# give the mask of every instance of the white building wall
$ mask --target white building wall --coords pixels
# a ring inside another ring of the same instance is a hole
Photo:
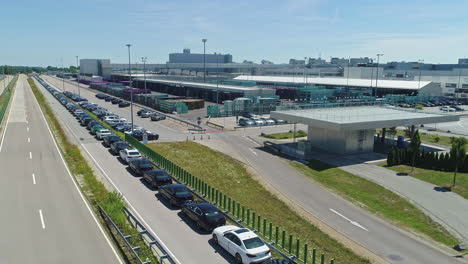
[[[323,128],[308,126],[308,140],[313,148],[321,149],[331,153],[346,154],[367,153],[373,151],[374,137],[374,129],[358,130],[334,130]]]

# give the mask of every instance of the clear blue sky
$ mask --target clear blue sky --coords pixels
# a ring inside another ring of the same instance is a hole
[[[456,63],[458,58],[468,56],[468,1],[460,0],[435,1],[431,0],[404,1],[350,0],[203,0],[192,1],[172,0],[81,0],[75,1],[57,0],[17,0],[2,2],[0,6],[0,64],[40,66],[60,66],[62,57],[65,65],[75,64],[75,56],[82,58],[109,58],[114,62],[127,62],[126,43],[133,43],[132,63],[147,55],[149,63],[168,61],[168,53],[179,52],[186,47],[195,52],[203,52],[202,38],[207,38],[207,53],[219,52],[233,54],[234,61],[267,59],[277,63],[286,62],[291,58],[320,57],[328,59],[332,56],[347,57],[375,57],[375,53],[384,53],[383,61],[416,61],[420,59],[433,63]]]

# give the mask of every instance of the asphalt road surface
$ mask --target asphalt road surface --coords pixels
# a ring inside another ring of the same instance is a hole
[[[211,234],[206,232],[199,232],[193,223],[185,217],[180,214],[180,210],[172,209],[164,199],[161,199],[155,190],[149,188],[142,182],[140,177],[135,177],[127,168],[120,159],[113,155],[83,127],[79,123],[50,93],[37,82],[36,83],[45,96],[57,116],[66,125],[66,130],[74,136],[89,157],[94,160],[101,171],[112,185],[123,195],[133,211],[136,211],[138,215],[150,232],[158,236],[177,259],[179,263],[188,264],[209,264],[234,263],[234,259],[229,256],[226,252],[212,243],[211,238]]]
[[[394,263],[460,263],[457,260],[417,239],[412,237],[395,227],[380,220],[361,209],[338,197],[316,183],[306,178],[282,160],[261,150],[259,145],[243,135],[259,134],[260,129],[267,134],[271,130],[277,132],[284,129],[286,131],[292,128],[288,126],[282,127],[249,129],[232,132],[211,134],[211,144],[206,139],[203,143],[213,148],[243,161],[251,166],[268,182],[280,192],[310,213],[317,217],[336,230],[388,261]],[[130,120],[130,108],[117,108],[119,107],[95,98],[96,91],[81,88],[81,95],[106,108]],[[167,130],[160,134],[163,140],[178,138],[184,140],[186,135],[181,131]],[[134,122],[154,131],[158,131],[156,126],[160,124],[136,117]],[[51,84],[61,88],[63,83],[52,77],[45,77]],[[77,91],[75,86],[65,83],[65,90]]]
[[[2,211],[2,217],[0,227],[0,263],[123,263],[120,259],[82,197],[74,181],[68,171],[58,151],[37,103],[27,82],[25,76],[21,76],[18,82],[4,136],[0,142],[0,207]]]

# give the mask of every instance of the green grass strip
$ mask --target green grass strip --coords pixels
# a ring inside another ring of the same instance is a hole
[[[267,134],[263,134],[262,132],[261,136],[267,138],[280,140],[281,139],[289,139],[294,137],[294,133],[291,131],[288,132],[280,133]],[[297,138],[304,137],[308,136],[306,132],[302,130],[300,130],[296,131],[295,137]]]
[[[338,168],[333,167],[319,161],[311,160],[308,165],[291,161],[290,164],[306,176],[332,190],[363,208],[406,229],[414,231],[449,247],[452,247],[459,243],[458,239],[451,235],[447,230],[405,199],[391,191],[373,182],[354,175]]]
[[[83,156],[78,146],[71,143],[66,136],[62,127],[44,96],[37,87],[33,79],[28,78],[28,82],[40,106],[55,137],[66,162],[72,173],[77,179],[81,177],[84,181],[83,191],[95,211],[99,216],[97,204],[101,205],[106,212],[121,230],[125,235],[131,235],[131,245],[140,247],[138,254],[142,260],[150,259],[151,263],[159,263],[154,256],[151,250],[140,236],[138,231],[130,225],[126,219],[126,215],[123,210],[125,204],[122,198],[118,193],[110,192],[105,188],[104,184],[97,179],[87,161]],[[116,240],[125,254],[127,258],[131,263],[139,263],[133,257],[128,250],[125,250],[126,246],[123,241]]]
[[[326,256],[332,256],[336,259],[338,263],[369,263],[369,261],[359,256],[334,239],[330,237],[294,211],[289,206],[263,187],[260,183],[255,180],[251,176],[240,162],[220,152],[211,149],[207,147],[191,141],[175,142],[153,143],[147,145],[147,146],[192,174],[248,208],[252,211],[271,222],[285,230],[290,234],[294,234],[294,238],[301,238],[301,245],[307,242],[310,248],[316,247],[318,252],[325,253]],[[293,242],[293,249],[295,249],[295,240]]]

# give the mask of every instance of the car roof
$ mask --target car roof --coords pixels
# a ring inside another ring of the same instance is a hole
[[[231,231],[236,234],[239,238],[243,240],[251,238],[258,237],[255,233],[250,230],[249,230],[245,228],[242,228],[238,229]]]
[[[206,209],[216,208],[217,209],[213,204],[209,203],[199,203],[195,205],[198,206],[201,210],[202,208],[202,211]]]

